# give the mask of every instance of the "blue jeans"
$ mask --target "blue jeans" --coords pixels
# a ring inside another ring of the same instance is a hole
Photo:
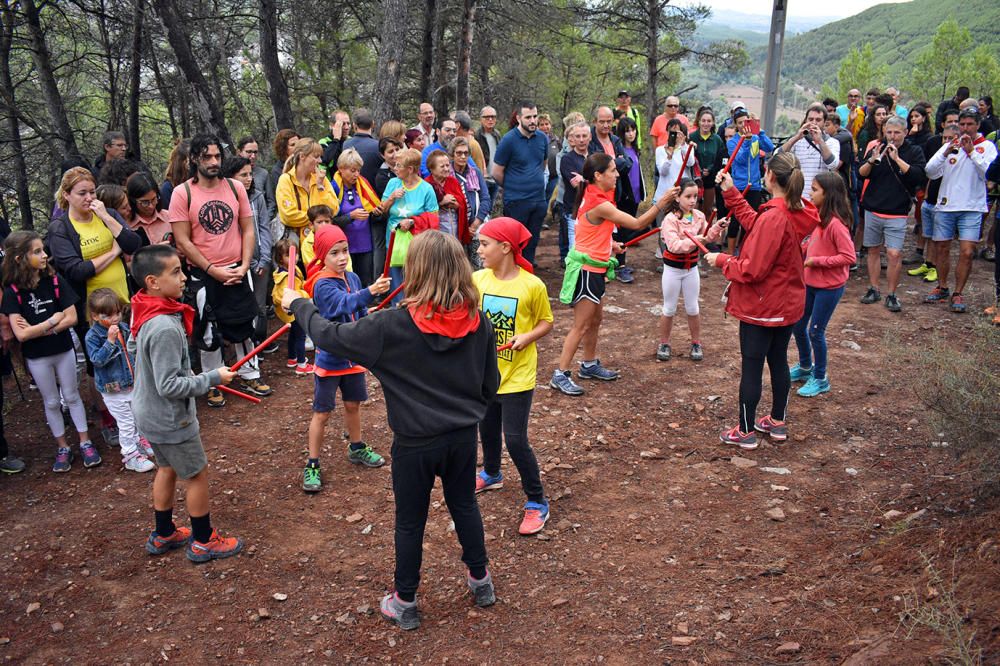
[[[306,362],[305,346],[306,336],[305,332],[297,322],[293,320],[287,340],[287,358],[301,364]]]
[[[396,289],[399,285],[403,283],[405,279],[403,267],[390,267],[390,276],[391,282],[390,289],[390,293]],[[392,298],[390,305],[395,306],[402,300],[405,295],[405,289]],[[381,299],[372,306],[380,304]]]
[[[802,318],[794,325],[793,332],[799,354],[799,367],[804,368],[813,367],[813,377],[820,379],[826,379],[827,357],[827,347],[825,331],[835,309],[845,290],[846,285],[833,289],[823,289],[807,286],[805,310]]]
[[[503,214],[513,218],[522,224],[531,234],[532,238],[523,251],[522,256],[534,265],[534,258],[536,249],[539,241],[542,224],[547,212],[547,206],[545,200],[531,200],[503,201]]]
[[[561,217],[560,226],[559,247],[560,259],[564,260],[569,250],[574,247],[575,239],[575,219],[570,211],[564,211]]]

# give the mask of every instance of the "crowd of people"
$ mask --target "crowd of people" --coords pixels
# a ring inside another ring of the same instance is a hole
[[[330,113],[328,134],[319,140],[282,128],[271,141],[275,165],[264,167],[260,140],[248,135],[231,146],[202,133],[176,143],[161,179],[129,155],[124,134],[109,130],[93,166],[78,155],[65,160],[46,237],[27,230],[10,232],[4,243],[0,328],[7,357],[16,342],[56,444],[53,472],[70,472],[76,455],[67,438],[64,410],[75,427],[84,468],[103,462],[89,429],[85,403],[100,413],[103,445],[120,453],[126,471],[153,472],[154,526],[145,547],[156,556],[181,547],[195,563],[236,555],[244,542],[221,534],[210,524],[207,468],[194,398],[220,409],[234,393],[255,400],[272,395],[257,354],[279,351],[268,335],[270,315],[287,325],[287,371],[313,380],[313,413],[301,486],[309,494],[323,489],[319,451],[340,389],[349,462],[375,469],[386,462],[363,438],[362,404],[368,399],[366,373],[378,378],[386,399],[396,511],[395,589],[381,601],[382,614],[406,629],[420,625],[416,604],[424,527],[434,477],[440,477],[477,605],[496,601],[475,494],[502,488],[501,449],[505,442],[526,496],[520,534],[542,531],[551,513],[529,438],[529,419],[538,370],[536,342],[551,332],[554,318],[545,284],[536,276],[537,248],[548,219],[557,228],[559,267],[565,271],[558,299],[574,312],[549,384],[567,397],[585,393],[578,380],[612,381],[620,376],[597,357],[603,298],[609,281],[635,282],[626,249],[643,234],[657,235],[663,300],[655,360],[674,360],[673,319],[683,298],[690,339],[688,359],[701,362],[700,279],[715,267],[727,278],[726,311],[738,319],[741,362],[738,423],[720,434],[721,442],[753,450],[760,436],[787,439],[786,411],[793,381],[807,399],[830,391],[825,330],[864,252],[870,286],[859,300],[899,312],[902,265],[935,286],[923,299],[965,312],[964,292],[974,256],[995,257],[997,224],[986,224],[1000,168],[992,98],[971,99],[965,87],[935,109],[921,101],[908,110],[891,87],[811,104],[795,134],[782,141],[769,137],[743,102],[734,101],[724,119],[704,105],[687,117],[674,95],[648,126],[624,89],[614,104],[565,116],[558,136],[551,117],[526,100],[512,108],[509,131],[501,133],[495,106],[481,108],[478,128],[465,110],[439,120],[432,104],[420,103],[415,126],[392,120],[378,127],[367,109]],[[186,483],[190,529],[172,521],[177,478]],[[769,413],[757,419],[765,363],[769,369],[773,399]],[[19,473],[26,465],[9,453],[0,429],[0,471]],[[960,251],[952,290],[950,252],[957,235]],[[913,214],[914,255],[902,255]],[[786,352],[794,337],[799,361],[789,369]],[[237,367],[224,364],[225,351],[243,360]],[[476,473],[477,444],[483,447],[483,468]],[[880,283],[883,259],[887,270],[885,300]]]

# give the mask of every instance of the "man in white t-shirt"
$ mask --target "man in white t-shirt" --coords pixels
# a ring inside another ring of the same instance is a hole
[[[822,104],[814,103],[807,108],[806,116],[800,127],[778,150],[794,154],[799,162],[804,178],[803,198],[811,201],[811,185],[814,178],[820,171],[835,171],[840,165],[840,141],[827,135],[824,131],[826,111]]]

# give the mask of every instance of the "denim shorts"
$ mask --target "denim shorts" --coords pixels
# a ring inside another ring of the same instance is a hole
[[[921,232],[924,238],[933,239],[935,220],[935,206],[925,201],[921,204]]]
[[[933,241],[947,241],[955,239],[957,230],[959,240],[976,242],[980,240],[981,225],[983,216],[982,212],[970,211],[935,211],[934,218]]]
[[[363,402],[369,399],[365,380],[366,372],[323,377],[314,375],[314,397],[312,411],[318,413],[327,413],[334,410],[336,402],[336,392],[338,387],[340,388],[342,400],[346,402]]]
[[[907,217],[885,217],[870,211],[865,211],[865,223],[863,245],[867,248],[885,245],[887,249],[902,250],[906,233]]]

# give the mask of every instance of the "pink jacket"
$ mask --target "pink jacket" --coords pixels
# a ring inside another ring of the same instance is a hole
[[[692,211],[692,218],[689,222],[684,215],[679,217],[679,212],[672,212],[666,215],[662,222],[661,237],[666,248],[663,259],[668,265],[683,264],[685,268],[689,268],[697,264],[699,251],[696,245],[684,234],[685,230],[693,236],[705,235],[707,242],[715,242],[721,237],[722,229],[716,224],[709,225],[703,213],[696,209]]]
[[[844,286],[849,278],[849,268],[856,260],[854,245],[849,231],[842,221],[834,216],[826,227],[817,226],[812,233],[803,240],[803,254],[806,259],[812,259],[813,265],[805,267],[804,272],[805,284],[811,288],[834,289]]]

